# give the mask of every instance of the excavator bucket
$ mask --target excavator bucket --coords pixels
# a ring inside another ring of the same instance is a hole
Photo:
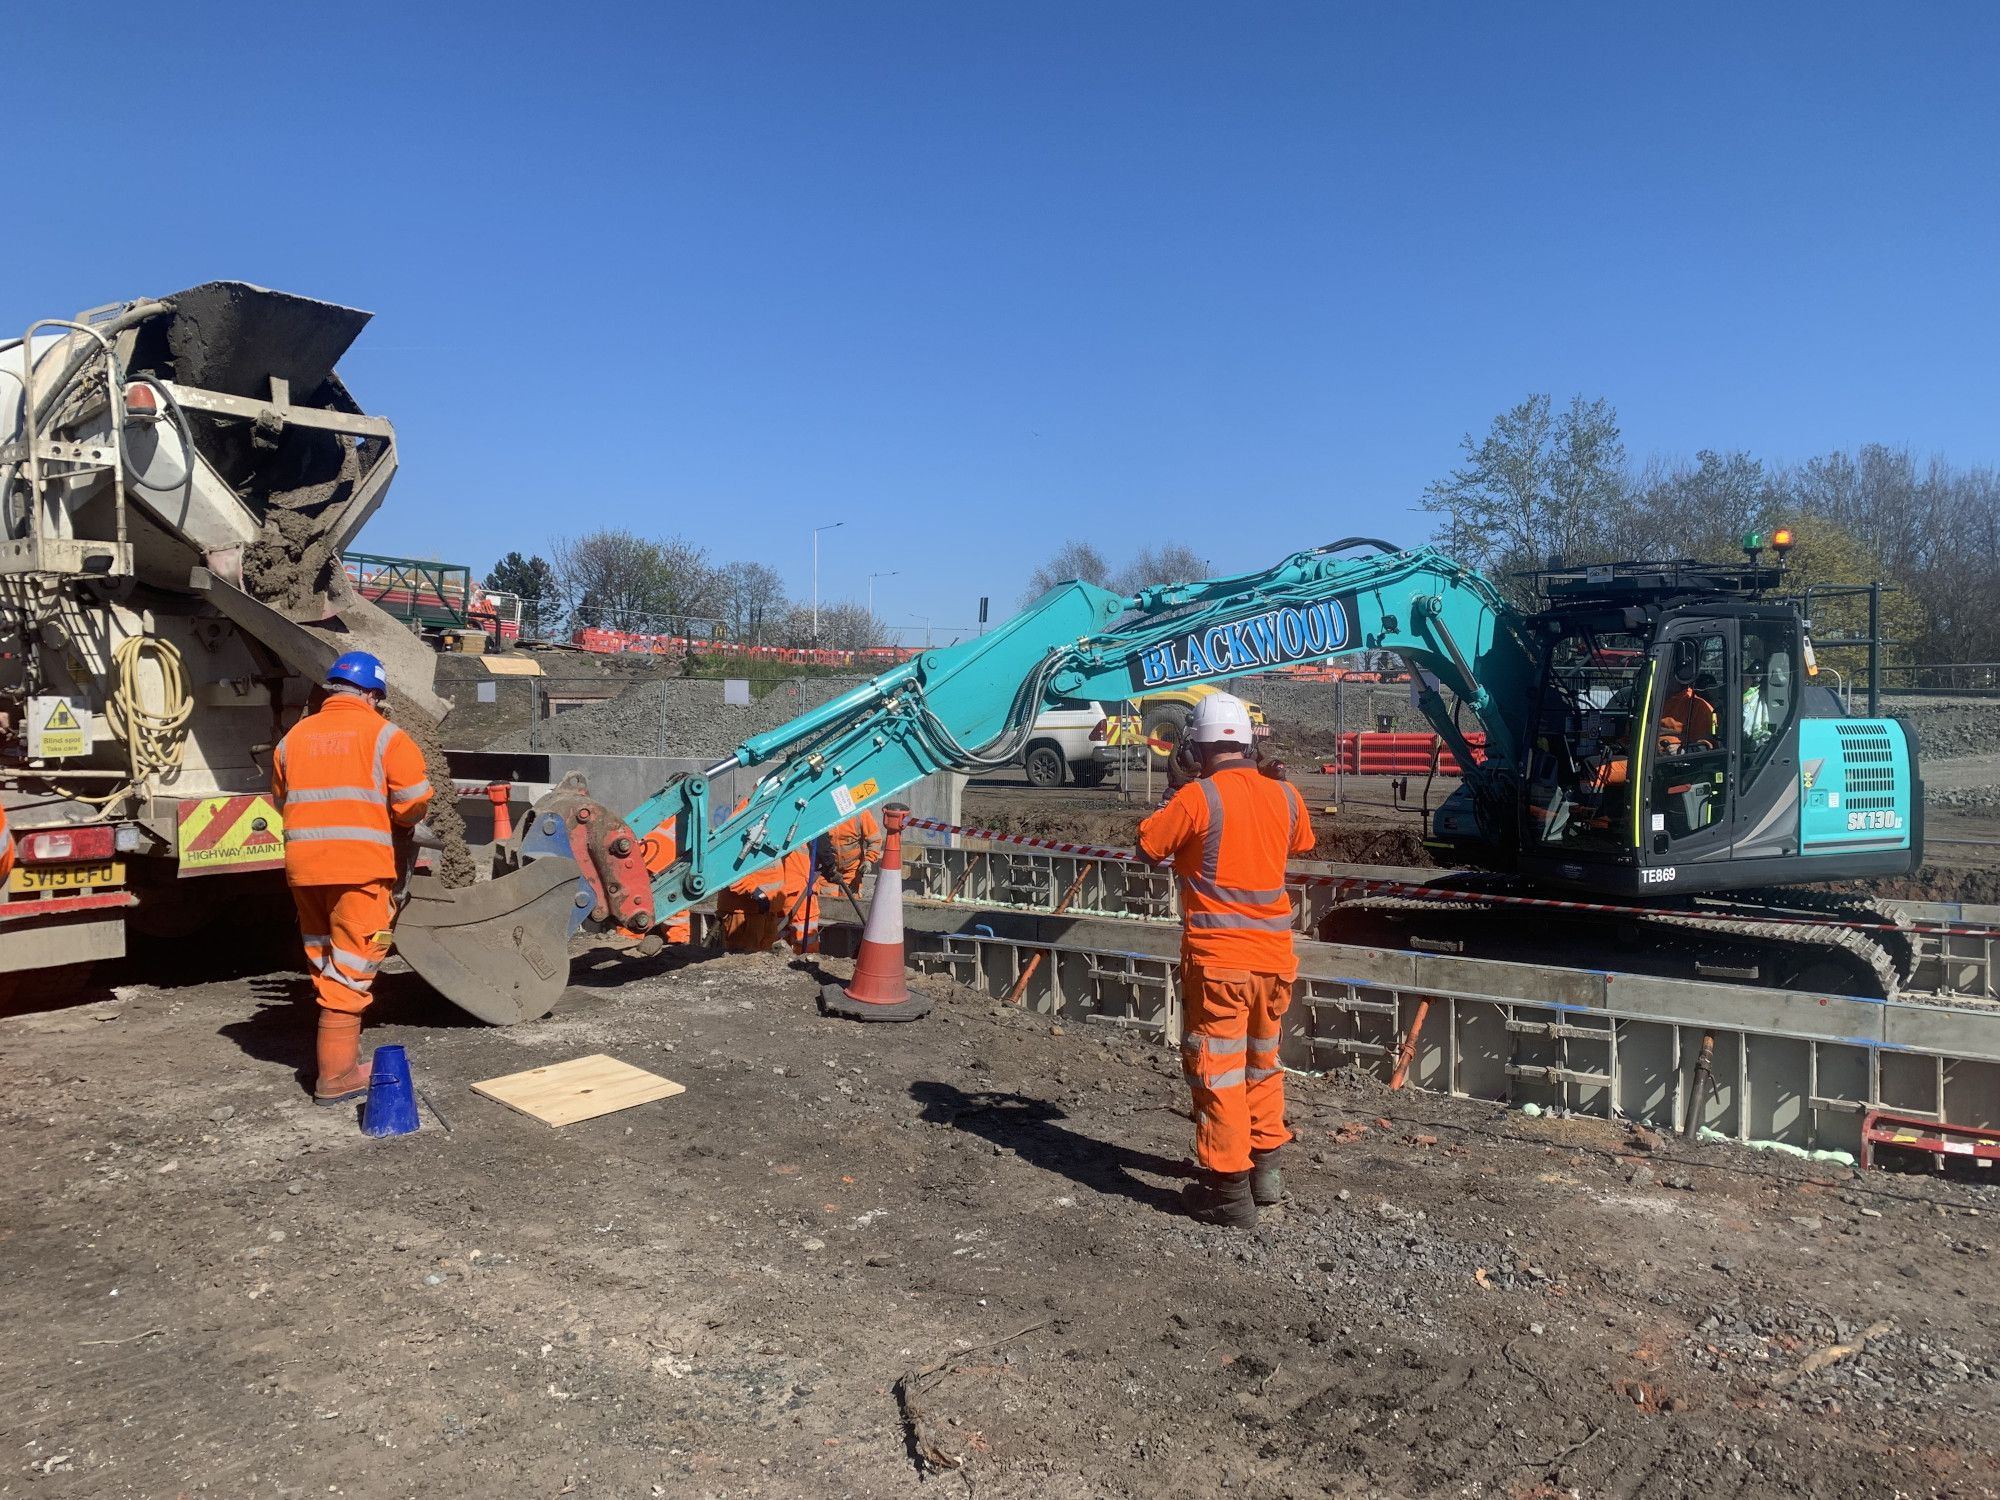
[[[395,923],[395,948],[421,977],[456,1005],[489,1024],[510,1025],[547,1015],[568,982],[568,939],[594,900],[574,860],[561,857],[539,858],[489,882],[449,890],[431,876],[412,877],[408,900]]]

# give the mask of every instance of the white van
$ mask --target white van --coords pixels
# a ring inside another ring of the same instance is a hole
[[[1038,787],[1056,787],[1068,779],[1083,787],[1102,784],[1112,767],[1098,758],[1100,744],[1092,739],[1092,733],[1106,717],[1107,709],[1097,701],[1058,699],[1038,717],[1020,759],[1031,785]]]

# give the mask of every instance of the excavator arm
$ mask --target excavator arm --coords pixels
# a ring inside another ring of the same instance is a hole
[[[1081,581],[1061,585],[998,629],[978,639],[924,654],[765,735],[754,737],[705,775],[680,776],[632,813],[627,822],[642,835],[672,820],[678,831],[678,858],[652,876],[652,921],[680,911],[938,770],[978,774],[1012,764],[1046,703],[1057,696],[1117,701],[1163,687],[1210,683],[1363,648],[1392,650],[1454,691],[1486,732],[1485,761],[1477,762],[1439,692],[1426,682],[1419,705],[1452,751],[1479,805],[1495,809],[1490,838],[1505,845],[1535,671],[1512,614],[1480,574],[1429,549],[1341,558],[1351,541],[1296,554],[1266,572],[1148,588],[1130,599]],[[720,812],[709,804],[710,778],[737,766],[767,768],[742,806]]]
[[[677,776],[623,820],[569,786],[540,803],[511,848],[517,868],[469,891],[446,891],[434,880],[415,880],[397,930],[399,951],[442,993],[477,1016],[501,1025],[545,1014],[567,981],[567,940],[585,923],[649,935],[669,918],[936,772],[990,773],[1016,761],[1045,705],[1062,697],[1118,701],[1167,687],[1206,684],[1362,649],[1392,650],[1423,672],[1420,706],[1458,761],[1485,839],[1507,852],[1535,670],[1513,615],[1478,573],[1428,549],[1340,557],[1363,538],[1293,555],[1266,572],[1148,588],[1131,598],[1079,581],[1062,585],[986,636],[917,657],[768,733],[750,739],[705,774]],[[1486,731],[1485,758],[1477,761],[1433,682],[1448,686]],[[742,768],[758,773],[749,794],[727,809],[712,803],[713,778]]]

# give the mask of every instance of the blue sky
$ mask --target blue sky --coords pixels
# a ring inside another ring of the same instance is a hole
[[[397,421],[404,468],[365,545],[476,563],[599,523],[688,537],[720,559],[757,558],[810,589],[810,527],[826,521],[821,593],[858,599],[875,571],[877,611],[896,624],[967,624],[982,593],[1008,614],[1034,565],[1072,535],[1121,557],[1146,541],[1183,540],[1230,572],[1351,532],[1421,537],[1421,490],[1455,463],[1458,439],[1531,391],[1609,397],[1634,457],[1728,446],[1783,460],[1876,440],[1983,464],[2000,459],[2000,10],[1981,4],[1652,7],[1014,4],[583,5],[211,6],[111,7],[87,27],[64,6],[11,7],[10,52],[45,62],[42,106],[9,114],[10,160],[42,163],[49,196],[26,211],[19,171],[0,285],[0,326],[227,276],[369,308],[378,316],[341,368],[364,407]]]

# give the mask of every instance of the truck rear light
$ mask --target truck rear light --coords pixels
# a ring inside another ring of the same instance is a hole
[[[1108,718],[1101,718],[1089,733],[1089,740],[1094,743],[1104,743],[1108,737],[1109,722]]]
[[[114,854],[115,829],[108,825],[93,826],[52,831],[27,832],[21,835],[18,847],[22,858],[28,863],[51,863],[76,862],[109,858]]]

